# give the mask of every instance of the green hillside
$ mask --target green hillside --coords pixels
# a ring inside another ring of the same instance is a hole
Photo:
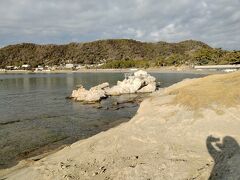
[[[165,66],[174,65],[176,66],[185,64],[186,65],[192,65],[199,64],[197,65],[210,64],[235,64],[240,63],[240,51],[227,51],[219,49],[215,49],[199,41],[189,40],[177,43],[169,43],[163,42],[153,43],[149,43],[126,39],[115,39],[111,40],[103,40],[86,43],[72,43],[64,45],[40,45],[28,43],[10,45],[0,49],[0,67],[3,68],[8,65],[19,66],[23,64],[29,64],[33,67],[40,65],[57,65],[69,63],[80,64],[91,64],[106,63],[103,67],[108,68],[135,67]]]

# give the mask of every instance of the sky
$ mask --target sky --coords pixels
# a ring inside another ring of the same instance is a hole
[[[25,42],[29,42],[41,44],[63,44],[71,42],[84,42],[93,41],[101,39],[115,39],[119,38],[134,39],[141,41],[154,42],[160,41],[175,42],[191,39],[202,41],[214,47],[233,50],[240,50],[240,0],[0,0],[0,46]]]

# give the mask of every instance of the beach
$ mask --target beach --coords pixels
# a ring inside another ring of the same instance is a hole
[[[18,165],[12,168],[0,171],[1,177],[9,179],[101,179],[206,179],[210,177],[214,178],[219,177],[223,179],[227,177],[233,178],[240,177],[239,171],[240,153],[238,144],[240,141],[239,129],[240,125],[240,106],[239,101],[240,93],[240,72],[230,73],[231,74],[213,75],[191,80],[185,80],[169,87],[158,91],[142,102],[135,116],[128,122],[84,140],[79,141],[65,148],[42,159],[30,159],[21,161]],[[218,154],[222,157],[220,162],[217,160]],[[214,148],[217,141],[218,149]]]
[[[13,73],[47,73],[45,74],[52,73],[102,73],[124,73],[133,72],[140,69],[134,68],[116,69],[100,69],[94,68],[96,69],[85,69],[73,70],[69,69],[61,70],[41,71],[20,70],[12,70],[0,71],[0,74]],[[205,70],[198,70],[191,67],[185,66],[181,66],[177,67],[173,66],[165,66],[167,67],[149,68],[143,69],[146,71],[150,73],[181,73],[208,74],[215,74],[224,73],[223,71],[211,70],[203,69]]]

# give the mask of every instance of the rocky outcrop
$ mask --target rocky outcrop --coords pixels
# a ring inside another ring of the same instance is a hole
[[[128,94],[140,92],[143,93],[147,93],[154,92],[156,89],[156,81],[155,77],[152,76],[146,73],[148,72],[140,70],[136,72],[135,71],[134,75],[128,77],[122,81],[118,81],[117,85],[107,90],[107,95],[116,96],[114,95]]]
[[[146,71],[140,70],[136,72],[133,75],[129,76],[122,81],[118,81],[116,85],[110,88],[108,83],[103,83],[97,86],[93,87],[89,90],[87,90],[82,86],[79,87],[79,89],[73,91],[71,97],[76,100],[85,102],[90,103],[97,102],[104,98],[108,96],[116,96],[124,94],[143,93],[150,93],[155,91],[156,89],[156,80],[154,76],[149,75]]]
[[[155,91],[156,89],[156,82],[152,82],[150,83],[139,90],[136,92],[141,93],[150,93]]]
[[[109,87],[109,84],[107,83],[103,83],[99,85],[91,88],[90,90],[86,90],[82,85],[79,89],[75,90],[73,90],[71,97],[72,98],[77,101],[81,101],[89,103],[92,103],[100,101],[102,99],[107,97],[105,90],[105,89]]]

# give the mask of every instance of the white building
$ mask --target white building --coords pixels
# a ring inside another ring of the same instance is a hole
[[[9,70],[13,70],[14,68],[14,66],[6,66],[6,69]]]
[[[44,70],[43,66],[38,65],[37,69],[36,67],[35,70],[36,71],[43,71]]]
[[[228,70],[226,69],[230,70],[233,69],[231,70],[236,70],[240,69],[240,64],[236,65],[212,65],[198,66],[194,66],[195,69],[200,70],[206,69],[213,70]]]
[[[74,64],[67,64],[66,63],[65,68],[70,69],[74,67]]]
[[[21,67],[24,69],[29,69],[31,66],[28,64],[23,64]]]
[[[86,67],[83,65],[78,64],[77,66],[76,64],[76,68],[77,70],[80,69],[84,69]]]

